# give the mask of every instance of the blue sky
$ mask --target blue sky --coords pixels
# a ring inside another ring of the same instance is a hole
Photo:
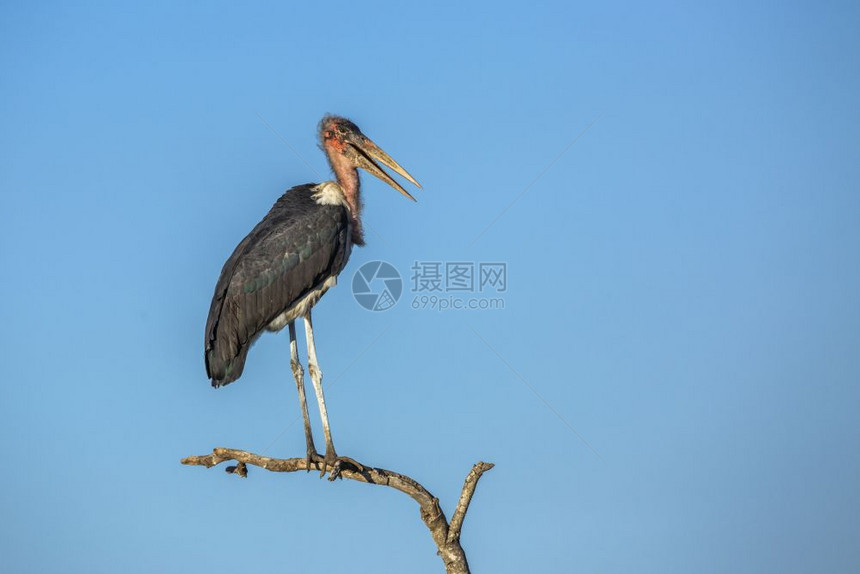
[[[225,445],[280,456],[302,456],[304,444],[285,333],[261,337],[239,382],[216,392],[207,385],[202,358],[203,329],[215,280],[233,248],[289,186],[330,177],[314,132],[324,112],[347,115],[425,185],[414,205],[371,177],[363,177],[368,246],[355,250],[340,284],[317,306],[315,324],[335,442],[341,454],[414,476],[439,497],[449,516],[468,468],[479,459],[497,463],[479,485],[462,538],[474,572],[855,572],[860,566],[860,140],[860,11],[855,3],[663,3],[410,5],[329,2],[318,5],[35,3],[0,7],[0,325],[0,427],[6,467],[0,478],[0,556],[9,572],[221,572],[267,568],[289,559],[304,569],[349,565],[380,572],[440,572],[442,566],[413,501],[389,489],[253,470],[244,482],[221,471],[179,466],[179,458]],[[502,311],[413,311],[408,269],[416,261],[505,262],[509,281]],[[363,262],[388,260],[404,275],[405,291],[395,308],[374,314],[361,308],[350,294],[351,277]]]

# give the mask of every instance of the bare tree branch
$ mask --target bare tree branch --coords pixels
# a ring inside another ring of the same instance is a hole
[[[452,541],[459,540],[463,522],[470,503],[475,491],[478,481],[484,472],[493,468],[494,464],[482,462],[477,462],[467,476],[462,490],[461,495],[449,525],[448,542]]]
[[[421,518],[429,530],[448,574],[470,574],[469,566],[459,540],[463,522],[481,474],[494,467],[492,463],[478,462],[467,475],[457,506],[449,525],[436,497],[412,478],[389,470],[367,466],[347,458],[341,458],[331,471],[330,480],[342,478],[391,487],[408,495],[419,504]],[[237,466],[227,467],[228,471],[244,477],[248,474],[246,465],[252,465],[274,472],[292,472],[314,470],[323,470],[320,462],[301,458],[277,459],[235,449],[215,448],[210,455],[190,456],[181,460],[181,464],[211,467],[230,460],[237,461]]]

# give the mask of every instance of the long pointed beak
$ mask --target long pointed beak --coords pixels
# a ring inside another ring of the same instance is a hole
[[[418,187],[422,187],[409,173],[384,151],[367,137],[362,135],[357,135],[350,139],[350,144],[357,150],[356,159],[356,164],[392,187],[408,198],[416,201],[414,197],[408,192],[379,165],[377,161],[388,167]]]

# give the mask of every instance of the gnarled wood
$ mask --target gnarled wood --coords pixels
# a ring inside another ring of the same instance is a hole
[[[467,476],[450,524],[447,520],[439,504],[439,500],[418,482],[408,476],[384,469],[372,467],[345,458],[337,463],[331,472],[330,479],[342,478],[391,487],[408,495],[419,504],[421,518],[429,530],[448,574],[470,574],[468,562],[459,541],[462,524],[481,475],[493,467],[493,463],[477,462]],[[235,467],[228,467],[228,471],[244,477],[247,473],[247,464],[275,472],[292,472],[313,470],[322,471],[321,462],[302,458],[277,459],[235,449],[215,448],[210,455],[190,456],[181,460],[181,464],[211,467],[232,460],[238,463]]]

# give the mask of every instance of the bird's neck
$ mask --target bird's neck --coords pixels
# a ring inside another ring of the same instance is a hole
[[[361,219],[362,204],[360,190],[360,181],[357,169],[344,157],[340,154],[332,154],[330,157],[330,162],[338,182],[343,191],[345,199],[349,212],[352,224],[352,242],[357,245],[361,246],[365,244]]]

